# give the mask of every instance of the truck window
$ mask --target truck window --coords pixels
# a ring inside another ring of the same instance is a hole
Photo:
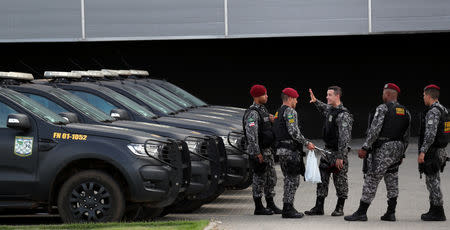
[[[6,128],[7,126],[7,118],[9,114],[17,113],[17,112],[5,104],[0,102],[0,128]]]
[[[106,114],[110,114],[111,110],[116,108],[116,107],[107,101],[95,95],[89,93],[78,91],[73,91],[71,90],[70,92],[76,95],[95,107],[100,110]]]
[[[29,97],[35,101],[39,103],[45,107],[56,113],[66,112],[68,111],[57,104],[52,101],[51,101],[44,97],[28,93],[22,93],[25,95]]]
[[[37,102],[22,94],[14,91],[12,90],[3,89],[0,93],[2,96],[8,98],[24,108],[42,119],[55,124],[67,124],[67,121],[65,119],[48,109]]]

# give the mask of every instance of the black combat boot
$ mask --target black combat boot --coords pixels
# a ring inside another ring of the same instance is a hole
[[[387,211],[386,212],[380,219],[384,221],[396,221],[395,212],[396,207],[397,203],[397,197],[393,198],[390,198],[387,203],[388,203]]]
[[[274,214],[282,214],[282,210],[280,209],[276,206],[272,197],[266,197],[267,208],[271,210]]]
[[[343,218],[347,221],[367,221],[367,215],[366,215],[368,207],[371,205],[362,201],[360,201],[360,205],[357,211],[351,215],[350,216],[346,216]]]
[[[269,209],[265,208],[262,203],[261,198],[258,198],[254,197],[255,208],[254,215],[273,215],[273,212]]]
[[[305,215],[302,213],[297,211],[293,206],[293,204],[285,203],[284,202],[282,213],[282,218],[301,218]]]
[[[434,205],[430,202],[430,207],[427,213],[425,213],[421,215],[421,219],[422,219],[426,216],[430,215],[430,214],[432,210]]]
[[[316,199],[316,203],[314,207],[309,211],[305,211],[305,214],[308,215],[324,215],[324,203],[325,197],[317,197]]]
[[[343,216],[344,214],[343,210],[345,202],[345,199],[343,198],[338,198],[338,199],[335,209],[332,213],[331,216]]]
[[[421,219],[424,221],[446,221],[446,217],[444,211],[443,206],[439,206],[431,205],[430,210],[428,213],[422,214]]]

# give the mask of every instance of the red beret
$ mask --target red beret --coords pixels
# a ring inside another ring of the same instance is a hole
[[[424,91],[428,89],[433,88],[439,90],[440,90],[440,87],[436,85],[432,84],[429,85],[424,88]]]
[[[250,93],[252,97],[259,97],[265,95],[267,91],[266,88],[262,85],[253,85],[250,90]]]
[[[401,91],[400,89],[396,84],[392,83],[387,83],[386,85],[385,83],[384,89],[392,89],[398,92],[399,94]]]
[[[286,88],[282,90],[283,93],[290,97],[294,98],[298,98],[299,96],[298,92],[294,89],[292,88]]]

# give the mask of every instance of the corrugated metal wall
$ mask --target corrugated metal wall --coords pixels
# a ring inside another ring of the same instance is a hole
[[[1,0],[0,5],[0,42],[29,41],[66,41],[89,40],[133,40],[201,38],[244,37],[258,37],[319,35],[360,34],[412,31],[450,30],[450,0],[42,0]],[[82,1],[84,1],[85,23],[82,23]]]

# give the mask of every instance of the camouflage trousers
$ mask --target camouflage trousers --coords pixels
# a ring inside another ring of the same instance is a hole
[[[404,150],[404,146],[402,142],[398,141],[393,141],[382,144],[379,148],[375,148],[372,154],[367,157],[368,170],[365,177],[362,193],[361,201],[365,202],[370,204],[373,200],[376,194],[377,189],[378,185],[383,177],[386,185],[387,195],[388,200],[390,198],[398,197],[399,192],[398,187],[398,163],[402,161]]]
[[[429,199],[430,203],[436,206],[443,206],[443,196],[442,192],[440,188],[440,172],[435,172],[437,173],[430,175],[426,175],[425,173],[426,181],[426,185],[427,189],[429,192]],[[438,149],[438,154],[437,154],[440,159],[441,162],[444,163],[447,157],[447,155],[445,149]]]
[[[263,196],[263,194],[264,194],[266,198],[273,198],[275,195],[275,191],[274,189],[276,185],[277,181],[277,177],[276,172],[274,166],[275,165],[274,158],[272,154],[264,154],[263,157],[264,162],[268,163],[267,170],[262,174],[258,174],[254,173],[253,176],[253,180],[252,187],[253,197],[259,198]]]
[[[317,186],[317,192],[316,190],[317,197],[327,197],[328,195],[329,184],[330,180],[330,176],[333,175],[333,182],[336,190],[336,194],[338,198],[348,199],[348,190],[349,192],[348,183],[348,166],[349,168],[348,162],[348,158],[346,155],[343,160],[344,160],[344,167],[337,173],[333,173],[328,170],[321,168],[320,167],[321,181],[323,183],[318,183]]]
[[[295,195],[300,183],[300,175],[291,172],[293,167],[292,168],[293,162],[298,162],[301,156],[299,152],[281,148],[277,150],[277,154],[279,155],[279,159],[281,168],[284,178],[284,184],[283,203],[287,203],[292,204],[294,203]]]

